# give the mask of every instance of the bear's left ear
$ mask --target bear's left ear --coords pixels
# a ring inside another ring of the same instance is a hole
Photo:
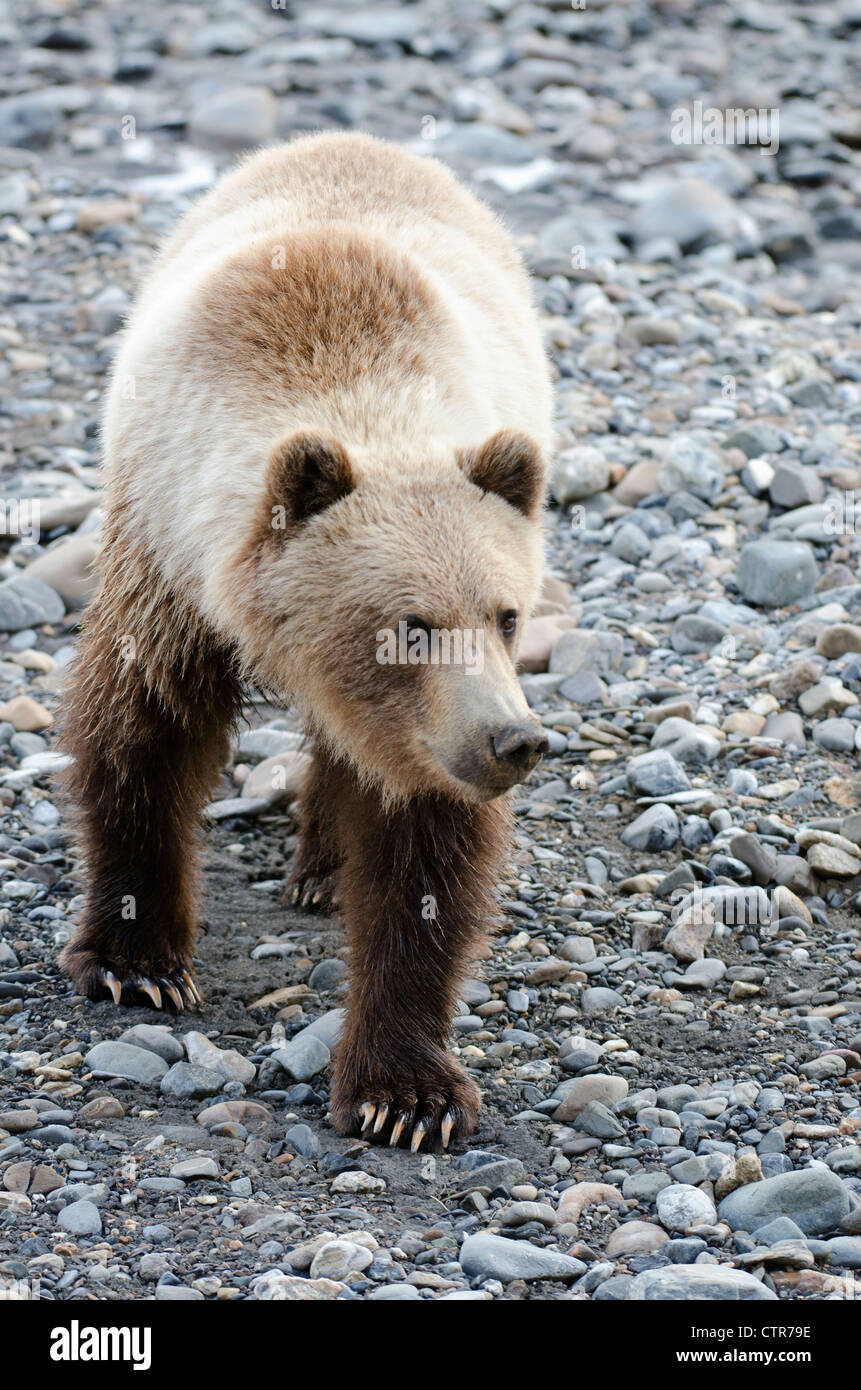
[[[486,492],[495,494],[529,518],[535,518],[540,508],[544,485],[544,461],[538,444],[527,433],[511,428],[503,428],[476,449],[465,450],[460,453],[458,461],[468,479]]]
[[[355,484],[351,461],[343,445],[332,436],[323,433],[300,431],[281,440],[273,450],[268,463],[268,505],[271,516],[270,524],[276,532],[291,531],[353,491]]]

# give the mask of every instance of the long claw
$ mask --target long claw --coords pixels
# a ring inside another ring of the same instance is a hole
[[[202,999],[195,982],[188,971],[183,971],[180,978],[183,989],[190,1005],[200,1007],[202,1004]]]
[[[409,1112],[402,1112],[394,1123],[389,1141],[389,1147],[395,1147],[398,1145],[400,1138],[409,1119]]]
[[[448,1147],[455,1125],[455,1118],[451,1111],[447,1111],[443,1117],[441,1124],[442,1145],[444,1150]]]
[[[376,1120],[373,1129],[373,1133],[376,1134],[380,1132],[384,1126],[388,1117],[389,1107],[388,1103],[384,1103],[379,1106]]]
[[[111,971],[103,971],[103,981],[109,990],[114,1002],[115,1006],[119,1006],[123,987]]]
[[[292,906],[298,905],[302,890],[302,886],[297,884],[292,891],[291,900]]]
[[[157,1010],[162,1009],[162,996],[157,984],[149,980],[143,980],[138,983],[138,990],[150,999]]]
[[[177,1012],[182,1012],[184,1007],[184,1002],[182,996],[177,988],[172,983],[166,983],[165,987],[165,991],[172,1001]]]
[[[428,1131],[428,1123],[424,1120],[420,1120],[414,1128],[411,1140],[410,1147],[412,1153],[417,1153]]]
[[[366,1102],[360,1108],[360,1113],[363,1119],[360,1133],[364,1134],[370,1127],[376,1113],[377,1108],[375,1104],[371,1102]]]

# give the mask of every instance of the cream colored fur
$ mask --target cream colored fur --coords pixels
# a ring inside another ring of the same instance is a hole
[[[436,784],[464,792],[439,766],[435,749],[467,734],[482,702],[510,719],[526,713],[511,661],[492,629],[497,610],[511,606],[524,622],[536,597],[541,565],[540,524],[466,480],[457,455],[507,426],[529,433],[545,458],[552,447],[552,392],[528,280],[510,239],[497,220],[440,165],[362,135],[311,136],[253,156],[225,178],[193,208],[164,247],[133,311],[115,366],[104,422],[110,502],[127,544],[148,555],[162,582],[237,650],[249,674],[300,702],[313,729],[397,797]],[[435,674],[436,694],[399,722],[392,700],[392,750],[381,749],[364,664],[383,618],[395,625],[404,612],[427,614],[436,626],[489,627],[487,675],[455,683]],[[356,491],[310,523],[282,549],[261,554],[256,538],[268,503],[268,467],[273,448],[283,436],[300,429],[326,431],[347,448],[357,481]]]

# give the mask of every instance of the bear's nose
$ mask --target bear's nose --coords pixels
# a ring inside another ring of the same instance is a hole
[[[491,739],[494,759],[521,778],[526,776],[549,749],[549,742],[539,724],[530,721],[504,725]]]

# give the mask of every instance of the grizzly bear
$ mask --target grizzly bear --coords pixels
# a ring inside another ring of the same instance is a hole
[[[517,642],[541,583],[543,485],[552,438],[552,392],[527,275],[507,232],[444,166],[366,136],[340,133],[307,137],[258,153],[229,173],[191,210],[162,250],[133,311],[116,359],[105,417],[106,504],[100,590],[90,606],[67,699],[65,742],[88,876],[87,904],[61,963],[82,995],[177,1009],[201,1004],[193,969],[196,820],[229,755],[229,741],[248,683],[300,712],[315,755],[302,803],[302,836],[289,887],[302,904],[330,908],[334,886],[349,945],[348,1015],[333,1059],[330,1109],[335,1128],[394,1145],[438,1147],[474,1128],[480,1094],[447,1046],[459,982],[491,904],[508,840],[507,790],[526,777],[548,745],[516,679]],[[449,661],[424,659],[416,645],[439,634],[468,635]],[[385,633],[407,635],[407,659],[386,659]]]

